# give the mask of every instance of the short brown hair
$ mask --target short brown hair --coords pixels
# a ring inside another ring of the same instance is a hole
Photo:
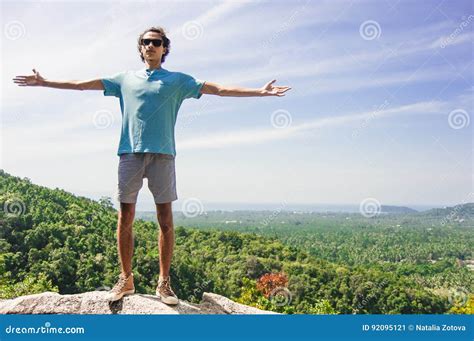
[[[164,63],[166,57],[169,53],[170,49],[170,40],[166,35],[164,28],[157,26],[159,27],[151,27],[149,28],[139,35],[138,40],[138,44],[137,46],[142,62],[146,62],[141,52],[141,41],[144,35],[148,32],[154,32],[160,34],[163,40],[163,47],[166,48],[166,51],[162,56],[161,62]]]

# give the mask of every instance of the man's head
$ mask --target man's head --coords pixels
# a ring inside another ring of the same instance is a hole
[[[151,27],[143,32],[138,38],[138,50],[142,61],[145,62],[145,60],[155,60],[161,57],[161,63],[164,63],[165,57],[169,54],[170,48],[170,40],[166,36],[164,29],[161,27]]]

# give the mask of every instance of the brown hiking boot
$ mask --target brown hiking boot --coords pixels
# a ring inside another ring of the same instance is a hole
[[[179,301],[177,297],[173,291],[172,290],[170,284],[170,276],[166,276],[168,277],[160,277],[159,279],[158,286],[156,289],[156,295],[161,298],[161,301],[166,304],[171,305],[175,305],[179,303]]]
[[[109,301],[115,301],[119,300],[125,295],[129,295],[134,293],[135,291],[133,280],[133,274],[131,274],[127,277],[126,278],[124,274],[120,274],[119,279],[113,288],[108,292],[107,299]]]

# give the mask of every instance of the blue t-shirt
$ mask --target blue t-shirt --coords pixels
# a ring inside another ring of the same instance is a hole
[[[122,127],[118,154],[142,152],[159,153],[176,155],[174,129],[179,108],[184,100],[188,98],[201,98],[200,90],[205,82],[179,72],[171,72],[163,68],[151,70],[145,68],[139,71],[129,71],[121,72],[109,78],[102,79],[105,96],[115,96],[119,98],[122,115]]]

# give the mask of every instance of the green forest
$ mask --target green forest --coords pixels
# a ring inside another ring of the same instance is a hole
[[[366,218],[356,214],[305,214],[288,212],[209,212],[190,219],[177,212],[175,220],[176,245],[171,270],[173,288],[180,299],[198,303],[204,292],[213,292],[247,305],[288,314],[422,314],[473,313],[473,272],[468,266],[473,258],[471,247],[474,241],[472,203],[455,208],[456,214],[440,211]],[[12,176],[0,170],[0,299],[48,291],[70,294],[96,290],[106,290],[114,284],[120,271],[116,245],[117,213],[109,197],[97,201],[77,196],[60,189],[51,189],[33,184],[29,179]],[[133,264],[137,293],[153,294],[158,280],[158,227],[156,221],[144,216],[134,222],[135,250]]]

